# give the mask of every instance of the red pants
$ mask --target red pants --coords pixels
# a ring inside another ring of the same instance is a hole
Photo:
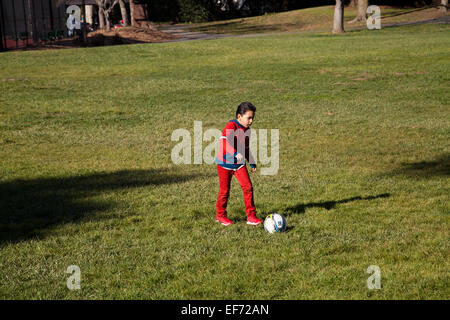
[[[220,187],[217,200],[216,207],[216,212],[218,216],[226,216],[227,214],[226,209],[230,191],[230,187],[232,176],[234,175],[238,181],[243,191],[245,205],[245,209],[247,216],[251,215],[255,215],[256,209],[254,203],[253,192],[253,188],[246,166],[244,166],[237,171],[225,169],[217,164],[217,168],[219,179],[219,183]]]

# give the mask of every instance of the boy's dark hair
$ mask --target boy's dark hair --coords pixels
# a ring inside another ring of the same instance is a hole
[[[236,119],[239,113],[242,117],[247,111],[251,111],[255,112],[256,110],[256,108],[252,103],[248,102],[242,102],[238,107],[236,111]]]

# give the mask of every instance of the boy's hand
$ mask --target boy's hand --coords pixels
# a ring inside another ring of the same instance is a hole
[[[257,169],[256,167],[253,167],[251,170],[252,173],[255,173]]]
[[[238,153],[237,152],[236,156],[235,156],[238,162],[238,163],[242,162],[243,158],[244,158],[242,154]]]

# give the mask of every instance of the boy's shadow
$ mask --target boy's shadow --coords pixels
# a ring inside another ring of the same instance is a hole
[[[311,208],[316,207],[325,208],[326,210],[330,210],[335,208],[337,204],[346,203],[353,201],[360,200],[373,200],[379,198],[385,198],[390,197],[390,193],[384,193],[379,195],[363,197],[358,196],[346,199],[334,201],[329,201],[306,203],[307,204],[301,203],[297,204],[297,205],[277,210],[270,210],[271,213],[275,212],[279,213],[285,217],[289,217],[293,214],[303,214],[307,208]],[[285,232],[293,231],[294,227],[293,226],[287,225]],[[263,215],[259,218],[264,220],[268,213],[262,212]],[[245,221],[245,218],[238,218],[239,221]]]
[[[389,192],[377,195],[364,197],[358,196],[346,199],[334,201],[328,201],[308,203],[300,203],[294,206],[288,207],[283,210],[285,216],[289,216],[293,214],[303,214],[307,208],[311,208],[315,207],[324,208],[327,210],[330,210],[335,208],[337,204],[347,203],[352,201],[361,200],[371,200],[379,198],[386,198],[390,196]]]

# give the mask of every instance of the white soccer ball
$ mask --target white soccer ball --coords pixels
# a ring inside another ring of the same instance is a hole
[[[266,218],[264,222],[264,227],[265,229],[268,233],[283,232],[286,230],[286,226],[287,226],[285,218],[281,215],[277,213],[272,213],[274,214],[269,214]]]

